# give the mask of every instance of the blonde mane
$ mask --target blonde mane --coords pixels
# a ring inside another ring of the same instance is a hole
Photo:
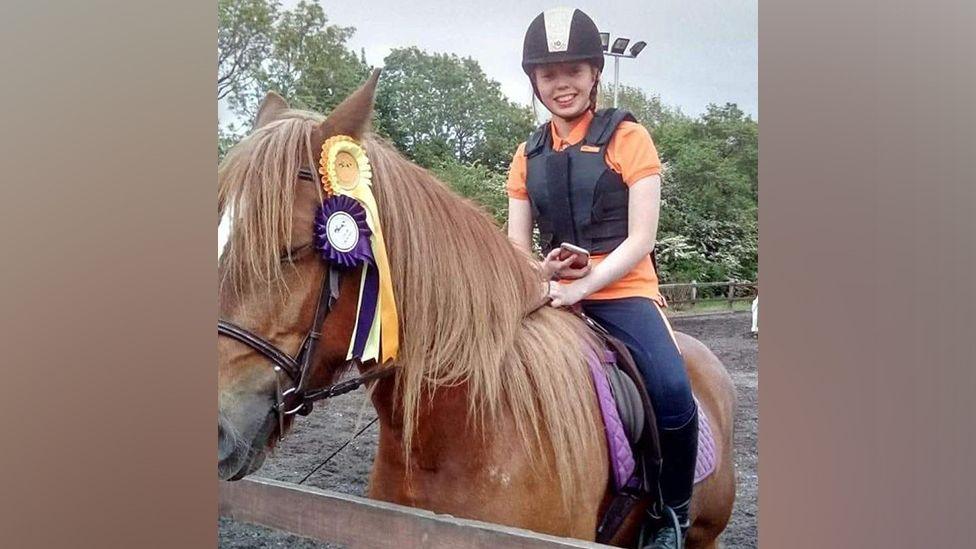
[[[552,464],[567,504],[576,496],[576,482],[586,471],[582,456],[592,455],[600,443],[597,405],[585,356],[597,345],[573,316],[546,306],[527,317],[525,313],[540,300],[541,280],[525,255],[516,249],[486,212],[457,195],[427,171],[407,160],[379,137],[368,133],[362,140],[373,167],[373,186],[389,255],[400,322],[397,392],[404,414],[403,449],[409,455],[422,403],[439,387],[463,387],[468,397],[469,425],[484,435],[508,413],[525,448],[536,449],[534,463]],[[299,167],[310,167],[312,130],[323,118],[310,112],[288,111],[286,117],[259,129],[231,151],[219,170],[218,217],[230,204],[234,227],[225,254],[225,272],[236,282],[252,277],[269,283],[281,275],[278,253],[291,239],[293,189]]]
[[[292,241],[292,220],[295,197],[295,185],[300,168],[317,169],[317,155],[313,152],[312,134],[324,117],[315,113],[299,110],[287,110],[277,120],[255,130],[230,149],[218,167],[218,223],[227,213],[232,229],[221,257],[221,283],[231,283],[237,291],[248,285],[274,287],[283,279],[281,255]]]

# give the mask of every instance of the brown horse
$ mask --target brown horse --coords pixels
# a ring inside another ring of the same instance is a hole
[[[287,353],[296,353],[311,324],[326,266],[311,246],[313,214],[323,198],[319,185],[298,179],[300,169],[316,169],[321,144],[332,135],[346,134],[363,143],[373,168],[373,187],[386,240],[400,322],[400,347],[394,375],[372,384],[370,397],[379,417],[379,448],[370,479],[369,497],[550,534],[593,540],[598,518],[610,499],[607,443],[585,355],[596,344],[580,320],[567,312],[548,307],[526,314],[540,298],[539,276],[531,261],[510,243],[490,217],[368,131],[378,71],[328,116],[290,109],[282,98],[271,93],[262,104],[252,133],[229,152],[218,172],[218,220],[227,212],[232,228],[218,267],[220,282],[218,315],[262,336]],[[218,476],[223,479],[239,478],[256,470],[281,433],[275,414],[276,377],[266,357],[230,338],[218,338],[219,429]],[[712,424],[718,456],[717,470],[695,488],[688,547],[714,547],[731,514],[735,490],[732,437],[735,392],[729,376],[717,358],[699,341],[680,333],[676,335],[687,364],[693,388]],[[342,275],[338,300],[323,321],[323,340],[312,358],[310,388],[326,387],[341,376],[356,314],[359,272]],[[614,543],[632,545],[639,519],[638,509]],[[381,367],[369,362],[359,367],[363,373]]]

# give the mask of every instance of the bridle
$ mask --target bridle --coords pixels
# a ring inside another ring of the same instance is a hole
[[[333,266],[329,266],[324,277],[312,323],[296,356],[292,357],[267,340],[240,326],[225,320],[217,319],[217,333],[245,344],[271,361],[274,366],[276,391],[274,411],[277,415],[279,439],[284,436],[284,420],[287,415],[308,415],[312,410],[314,402],[347,393],[370,381],[386,377],[394,373],[395,368],[376,368],[358,377],[331,385],[322,389],[310,390],[307,386],[312,359],[322,335],[322,326],[339,295],[339,274]],[[298,175],[300,179],[317,183],[318,179],[310,169],[300,169]],[[290,378],[291,386],[283,390],[281,376],[282,372]],[[346,360],[342,370],[359,363],[359,359]]]

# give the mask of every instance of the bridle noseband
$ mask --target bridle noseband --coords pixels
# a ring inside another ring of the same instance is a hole
[[[274,408],[279,424],[279,438],[284,437],[284,417],[295,414],[308,415],[312,410],[314,402],[347,393],[370,381],[386,377],[394,373],[394,368],[378,368],[356,378],[333,384],[323,389],[309,390],[307,386],[311,362],[322,334],[322,326],[339,295],[339,275],[333,266],[329,266],[324,277],[312,324],[296,356],[292,357],[265,339],[244,328],[225,320],[217,320],[217,333],[243,343],[273,362],[276,382],[276,400]],[[298,175],[300,179],[315,182],[319,181],[311,170],[301,169]],[[283,391],[281,380],[282,371],[290,378],[291,386]],[[350,359],[343,365],[342,370],[351,365],[359,365],[359,359]]]

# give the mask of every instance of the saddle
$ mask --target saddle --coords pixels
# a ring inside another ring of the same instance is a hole
[[[597,543],[606,543],[612,539],[634,506],[642,499],[649,498],[658,503],[662,502],[658,482],[662,461],[655,416],[651,401],[638,368],[627,346],[576,307],[572,312],[582,319],[603,344],[604,356],[599,359],[600,369],[591,360],[591,368],[607,429],[609,450],[611,455],[611,474],[615,493],[597,528]],[[620,425],[614,422],[613,413],[607,414],[609,406],[614,406]],[[620,441],[620,430],[625,436],[626,448]],[[609,391],[603,390],[604,378]]]
[[[590,366],[606,429],[614,495],[597,528],[597,542],[609,543],[637,502],[648,498],[656,505],[663,504],[658,482],[661,471],[662,459],[654,410],[642,376],[627,346],[576,307],[573,312],[584,321],[603,344],[603,357],[590,357]],[[714,443],[707,415],[702,411],[699,415],[699,447],[696,464],[695,483],[700,482],[714,471],[716,463]]]

